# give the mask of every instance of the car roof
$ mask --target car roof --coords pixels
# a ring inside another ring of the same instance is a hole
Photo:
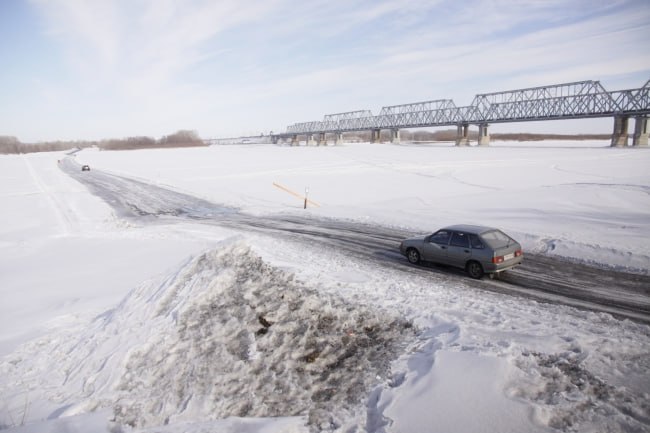
[[[492,227],[464,224],[460,224],[456,225],[449,226],[442,228],[445,230],[450,230],[463,232],[477,234],[481,234],[489,231],[498,230]]]

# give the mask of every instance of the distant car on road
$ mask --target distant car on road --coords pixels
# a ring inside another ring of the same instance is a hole
[[[81,170],[84,171],[90,171],[90,169],[89,165],[82,165]]]
[[[400,252],[407,257],[410,263],[417,264],[421,262],[429,262],[457,267],[465,270],[471,278],[481,279],[484,275],[489,273],[490,277],[519,265],[523,260],[523,252],[520,244],[500,230],[495,228],[470,225],[455,225],[441,229],[430,235],[403,240],[400,245]]]

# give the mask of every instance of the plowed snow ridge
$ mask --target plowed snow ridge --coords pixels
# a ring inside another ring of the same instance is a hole
[[[232,416],[249,417],[306,416],[312,427],[335,427],[363,405],[368,391],[378,378],[387,376],[391,363],[416,333],[411,324],[386,311],[370,306],[355,305],[322,293],[297,280],[290,274],[266,264],[245,245],[236,242],[220,249],[207,252],[189,261],[161,284],[149,283],[138,287],[117,307],[96,318],[81,335],[65,335],[51,339],[45,348],[38,344],[59,367],[60,375],[50,375],[50,383],[43,384],[49,397],[61,405],[49,416],[58,417],[112,406],[117,424],[145,427],[182,421],[220,419]],[[36,364],[29,369],[36,377],[45,375]],[[13,365],[25,368],[26,357]]]

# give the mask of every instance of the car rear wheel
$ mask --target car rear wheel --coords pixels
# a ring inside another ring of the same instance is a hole
[[[407,251],[407,258],[410,263],[414,264],[418,264],[420,261],[420,256],[419,252],[415,249],[410,247]]]
[[[481,264],[475,261],[471,261],[467,263],[466,267],[466,271],[471,278],[478,279],[482,278],[484,274],[483,268],[482,268]]]

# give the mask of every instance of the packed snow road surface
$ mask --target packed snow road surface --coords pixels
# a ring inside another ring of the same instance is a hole
[[[245,231],[251,231],[303,241],[315,239],[324,247],[366,260],[372,260],[385,267],[390,267],[396,272],[427,274],[432,279],[455,278],[454,284],[469,284],[463,272],[451,268],[432,266],[417,267],[410,265],[398,252],[399,241],[414,234],[400,229],[333,220],[280,216],[254,217],[205,200],[145,182],[97,170],[82,171],[80,165],[69,157],[60,162],[61,169],[82,183],[111,206],[120,217],[154,221],[163,218],[185,218],[209,224],[215,224]],[[644,322],[650,322],[650,276],[593,267],[541,255],[526,254],[523,265],[509,272],[497,280],[471,281],[474,287],[506,294],[524,296],[544,301],[600,311]]]

